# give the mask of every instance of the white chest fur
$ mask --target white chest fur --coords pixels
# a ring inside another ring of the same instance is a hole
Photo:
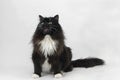
[[[53,55],[56,50],[57,46],[57,41],[52,39],[50,35],[46,35],[43,40],[39,42],[40,46],[40,49],[45,56],[47,57],[47,55]]]
[[[51,68],[51,64],[48,63],[48,59],[46,59],[42,66],[42,72],[50,72]]]
[[[42,53],[43,54],[45,54],[43,55],[47,58],[46,59],[42,65],[42,71],[45,72],[49,72],[51,68],[51,64],[48,63],[48,60],[47,55],[53,55],[57,48],[57,44],[58,42],[57,41],[52,39],[50,35],[46,35],[43,40],[39,42],[40,46],[40,48],[39,48]]]

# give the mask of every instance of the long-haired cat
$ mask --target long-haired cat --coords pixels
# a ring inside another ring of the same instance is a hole
[[[104,61],[100,59],[96,58],[92,58],[80,59],[74,61],[70,60],[72,59],[72,53],[70,47],[67,47],[65,44],[64,39],[65,39],[61,25],[59,23],[59,17],[60,16],[56,15],[53,17],[44,17],[40,15],[39,14],[40,21],[33,36],[32,42],[33,44],[34,49],[33,50],[32,58],[34,66],[34,72],[33,76],[34,78],[38,78],[41,77],[41,72],[50,72],[54,74],[54,77],[62,77],[62,73],[60,72],[66,72],[73,71],[71,70],[75,67],[86,67],[84,68],[92,67],[98,65],[103,65],[104,63]]]

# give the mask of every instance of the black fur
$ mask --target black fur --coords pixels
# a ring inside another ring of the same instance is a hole
[[[32,58],[34,65],[34,73],[39,75],[40,76],[41,76],[42,68],[43,67],[41,67],[45,60],[46,59],[44,53],[41,52],[39,48],[41,45],[38,45],[38,42],[42,40],[47,34],[51,36],[53,40],[57,40],[58,42],[57,46],[57,50],[55,51],[53,55],[50,55],[52,56],[47,55],[48,61],[52,66],[51,71],[52,72],[55,74],[60,73],[62,71],[67,72],[72,71],[73,67],[92,67],[98,65],[102,65],[104,63],[101,59],[93,58],[85,59],[81,59],[73,61],[71,61],[72,57],[72,53],[70,48],[65,45],[64,41],[65,37],[64,36],[63,31],[59,23],[59,16],[57,15],[53,17],[45,17],[45,18],[40,15],[39,18],[40,16],[40,23],[39,23],[35,32],[33,36],[33,37],[32,41],[34,49],[33,50]]]
[[[100,59],[96,58],[86,58],[84,59],[80,59],[72,61],[71,63],[73,66],[74,67],[83,67],[87,68],[96,66],[97,65],[103,65],[104,63],[104,61]]]

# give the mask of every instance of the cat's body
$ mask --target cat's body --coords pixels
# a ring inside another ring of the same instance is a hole
[[[65,45],[64,40],[65,39],[62,28],[61,27],[58,20],[58,15],[54,16],[56,17],[50,17],[46,18],[48,17],[43,18],[42,16],[38,16],[40,17],[40,23],[39,23],[37,28],[35,32],[32,40],[34,49],[33,50],[32,58],[34,65],[34,76],[32,77],[39,77],[41,76],[41,72],[54,72],[52,73],[56,76],[54,77],[60,77],[62,76],[61,71],[67,72],[72,70],[74,66],[75,67],[91,67],[97,65],[102,65],[103,63],[104,62],[100,59],[96,58],[84,59],[85,60],[80,59],[75,61],[71,61],[72,57],[71,49]]]

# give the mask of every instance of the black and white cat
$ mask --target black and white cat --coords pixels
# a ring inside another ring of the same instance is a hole
[[[103,65],[104,63],[104,61],[100,59],[96,58],[92,58],[80,59],[73,61],[71,61],[72,57],[71,49],[65,45],[64,41],[65,37],[64,36],[63,31],[59,23],[59,16],[57,15],[53,17],[43,17],[40,15],[39,14],[40,21],[34,34],[33,37],[32,41],[34,49],[33,50],[32,58],[34,66],[34,71],[33,78],[37,78],[41,77],[41,72],[52,72],[56,78],[61,77],[62,77],[62,73],[60,72],[67,72],[72,71],[73,67],[86,67],[84,68],[92,67],[98,65]]]

